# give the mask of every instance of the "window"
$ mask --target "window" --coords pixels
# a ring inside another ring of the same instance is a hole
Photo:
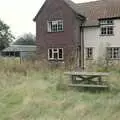
[[[100,20],[100,25],[111,25],[109,24],[113,25],[113,20]]]
[[[103,26],[105,27],[101,27],[101,35],[113,35],[113,26]]]
[[[114,31],[113,20],[100,20],[101,31],[101,35],[113,35],[114,33]]]
[[[116,47],[114,48],[107,48],[107,54],[109,59],[120,59],[120,48]]]
[[[63,31],[63,20],[59,20],[55,21],[48,21],[48,32],[59,32]]]
[[[89,59],[93,59],[93,48],[86,48],[86,58]]]
[[[2,56],[7,57],[7,56],[10,57],[20,57],[20,52],[2,52]]]
[[[63,60],[63,48],[49,48],[48,51],[48,59],[51,60]]]

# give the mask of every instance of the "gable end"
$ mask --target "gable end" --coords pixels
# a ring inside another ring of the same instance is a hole
[[[78,16],[82,17],[84,19],[86,18],[81,14],[79,13],[77,8],[76,4],[69,0],[63,0],[64,3],[71,9],[72,9],[73,12]],[[34,18],[33,21],[37,21],[36,20],[38,16],[41,12],[46,4],[47,0],[46,0],[43,5],[40,9],[37,14]]]

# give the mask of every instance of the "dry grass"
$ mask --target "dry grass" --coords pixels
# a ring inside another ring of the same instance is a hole
[[[96,93],[84,92],[79,92],[75,90],[71,90],[67,88],[66,84],[68,79],[63,73],[64,72],[62,68],[58,70],[51,68],[51,66],[47,67],[47,63],[45,64],[44,64],[40,62],[31,63],[25,62],[21,64],[18,63],[14,61],[15,62],[9,62],[1,61],[0,64],[0,116],[0,120],[75,120],[119,120],[120,116],[120,91],[120,77],[119,70],[115,71],[112,71],[108,79],[111,87],[111,90],[107,92]]]

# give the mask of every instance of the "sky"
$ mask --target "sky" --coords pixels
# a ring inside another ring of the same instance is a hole
[[[36,31],[35,30],[35,22],[34,24],[33,19],[39,10],[40,8],[43,4],[45,0],[0,0],[0,19],[3,21],[8,25],[9,25],[12,32],[15,37],[18,37],[26,33],[31,33],[35,35]],[[94,1],[96,0],[71,0],[74,2],[78,3],[83,2]]]

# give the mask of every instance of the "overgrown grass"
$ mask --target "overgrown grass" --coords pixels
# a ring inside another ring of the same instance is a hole
[[[1,61],[0,64],[0,120],[75,120],[119,120],[120,116],[120,75],[119,70],[113,72],[113,70],[108,78],[107,78],[111,87],[110,91],[98,93],[82,92],[70,89],[67,86],[68,81],[68,77],[64,76],[64,69],[62,68],[58,70],[54,69],[50,67],[47,67],[47,64],[39,63],[41,62],[31,63],[25,63],[20,64],[14,61],[15,62],[7,62]]]

